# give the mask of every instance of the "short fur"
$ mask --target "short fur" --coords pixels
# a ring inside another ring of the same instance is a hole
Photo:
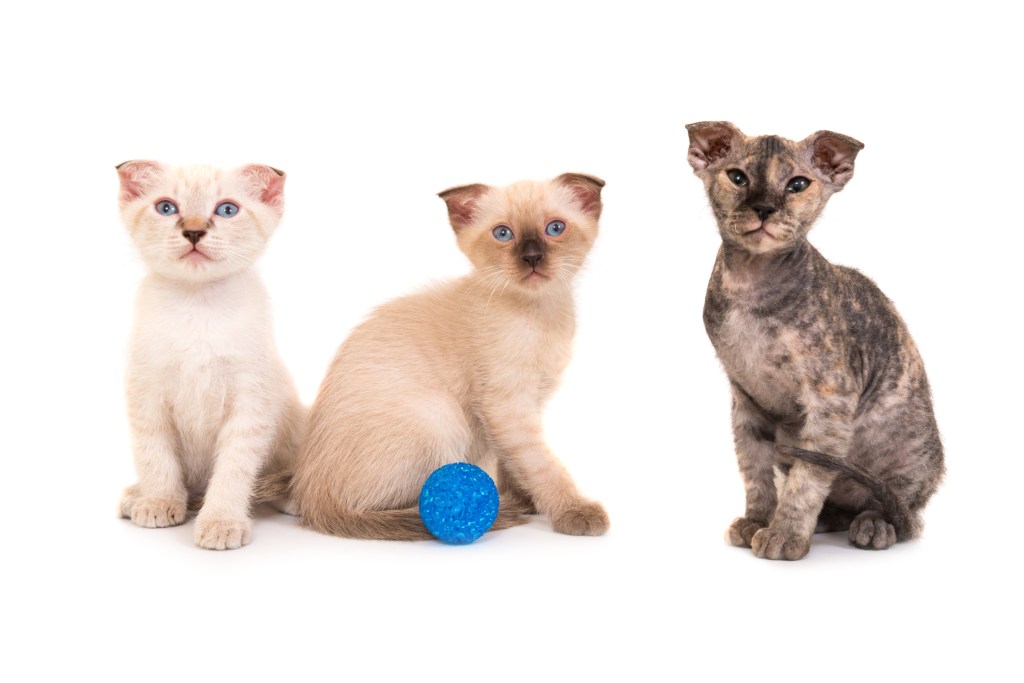
[[[188,506],[200,504],[194,536],[198,546],[214,549],[236,548],[250,541],[249,497],[258,472],[290,468],[299,441],[303,412],[292,382],[275,349],[267,294],[252,267],[282,217],[284,173],[268,167],[253,165],[229,172],[205,167],[171,167],[150,161],[130,161],[119,166],[121,215],[150,272],[140,286],[127,377],[128,409],[138,481],[124,492],[118,514],[143,527],[164,527],[184,523]],[[218,216],[215,209],[226,200],[239,207],[231,217]],[[169,200],[177,212],[163,216],[156,207]]]
[[[569,474],[544,443],[541,412],[569,360],[575,323],[571,282],[597,236],[602,180],[568,173],[551,182],[521,182],[502,189],[474,184],[442,191],[459,246],[476,270],[463,278],[383,305],[353,332],[337,352],[312,409],[309,430],[300,451],[291,489],[305,525],[322,532],[349,537],[409,540],[430,538],[416,510],[418,494],[429,473],[448,462],[465,461],[478,464],[497,476],[502,497],[497,529],[523,522],[522,514],[536,510],[548,514],[556,531],[571,534],[601,535],[608,527],[608,517],[600,504],[582,498]],[[545,227],[556,218],[567,226],[559,236],[546,235]],[[492,234],[496,226],[506,226],[515,236],[503,243]]]
[[[807,234],[831,195],[841,190],[853,175],[855,157],[863,145],[850,137],[822,130],[797,143],[774,136],[748,137],[727,121],[689,124],[689,162],[705,186],[723,240],[709,284],[704,312],[705,327],[732,384],[734,438],[746,489],[746,513],[729,527],[726,538],[735,545],[749,546],[759,558],[798,559],[807,554],[814,531],[849,529],[850,540],[856,547],[882,549],[921,533],[920,512],[943,477],[943,455],[923,363],[902,319],[876,285],[857,271],[830,264],[807,240]],[[775,471],[784,475],[776,487]]]

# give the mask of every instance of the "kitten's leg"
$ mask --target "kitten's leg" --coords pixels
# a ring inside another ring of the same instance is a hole
[[[803,558],[809,550],[811,538],[815,530],[819,516],[837,473],[802,461],[795,461],[792,466],[781,490],[775,513],[768,527],[758,531],[751,540],[751,548],[756,555],[761,558],[794,560]],[[799,439],[801,448],[833,454],[838,457],[845,457],[849,447],[852,430],[852,416],[857,397],[834,394],[826,398],[815,395],[807,401],[805,421]]]
[[[248,543],[251,535],[250,498],[256,477],[267,458],[274,439],[277,415],[271,404],[253,399],[259,388],[240,385],[237,390],[237,398],[231,414],[225,422],[218,437],[215,463],[202,508],[197,516],[194,537],[196,543],[203,548],[220,550],[237,548]]]
[[[775,461],[774,428],[761,412],[741,390],[734,386],[732,415],[735,449],[746,492],[746,507],[744,516],[734,520],[726,531],[726,540],[735,546],[750,547],[751,539],[757,531],[767,526],[773,515],[777,502],[773,465]]]
[[[155,395],[129,377],[128,386],[129,403],[128,408],[133,444],[135,466],[139,482],[126,489],[119,504],[119,514],[137,525],[151,528],[173,526],[183,523],[187,517],[187,496],[181,464],[176,452],[177,438],[170,416],[159,395]]]
[[[492,401],[483,407],[483,421],[498,451],[499,466],[512,486],[522,490],[534,503],[538,511],[549,516],[556,532],[574,535],[601,535],[609,528],[608,515],[599,503],[588,500],[581,496],[568,472],[549,449],[544,440],[537,406],[526,406],[516,401]]]

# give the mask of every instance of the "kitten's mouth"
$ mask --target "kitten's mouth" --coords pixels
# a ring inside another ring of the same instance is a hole
[[[211,261],[210,257],[197,248],[193,247],[191,250],[183,254],[178,260],[183,260],[193,264],[197,264],[202,262]]]
[[[765,223],[761,223],[758,227],[754,228],[743,233],[744,237],[755,237],[759,238],[763,236],[773,239],[779,239],[767,229]]]
[[[522,281],[527,282],[538,280],[547,279],[547,276],[541,273],[535,269],[531,269],[522,279]]]

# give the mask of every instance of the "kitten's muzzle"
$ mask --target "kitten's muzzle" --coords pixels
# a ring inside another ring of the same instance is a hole
[[[535,240],[526,240],[522,247],[521,260],[528,264],[531,268],[535,269],[539,263],[543,258],[543,252],[539,243]]]

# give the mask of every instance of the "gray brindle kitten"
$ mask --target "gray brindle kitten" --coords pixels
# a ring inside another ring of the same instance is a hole
[[[944,475],[943,454],[923,363],[902,319],[874,283],[855,270],[830,264],[807,240],[807,234],[832,194],[841,190],[853,175],[855,157],[863,145],[850,137],[822,130],[797,143],[775,136],[748,137],[727,121],[689,124],[689,162],[704,184],[723,240],[709,283],[704,310],[705,327],[732,384],[734,440],[746,491],[746,512],[728,528],[726,537],[733,545],[750,547],[759,558],[798,560],[806,555],[814,532],[849,530],[850,542],[858,548],[883,549],[921,533],[920,513]]]

